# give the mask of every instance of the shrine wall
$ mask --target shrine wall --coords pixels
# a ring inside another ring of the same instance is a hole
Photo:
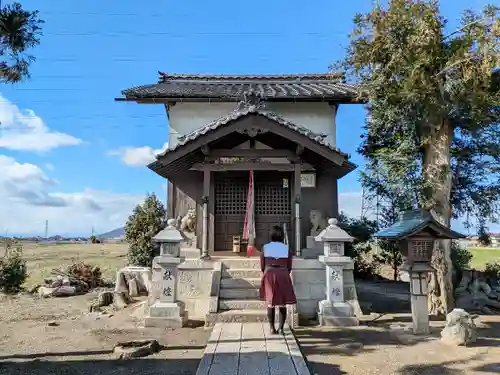
[[[201,239],[202,217],[203,216],[201,199],[203,194],[203,173],[196,171],[184,171],[182,172],[177,172],[175,176],[175,183],[169,181],[168,193],[167,214],[168,218],[175,218],[186,215],[187,211],[190,209],[196,209],[196,232],[198,244],[201,244]]]
[[[301,188],[301,200],[300,204],[301,224],[301,235],[302,239],[301,248],[306,247],[306,237],[310,235],[311,228],[312,226],[309,217],[311,210],[317,210],[321,212],[325,220],[334,217],[338,217],[338,201],[337,178],[334,170],[322,169],[316,170],[316,187],[306,188]]]
[[[170,127],[169,136],[169,147],[174,147],[177,143],[179,137],[187,134],[198,129],[212,121],[224,116],[233,111],[238,106],[236,102],[199,103],[195,102],[179,102],[169,109],[169,123]],[[336,112],[328,103],[324,102],[297,103],[289,102],[267,102],[267,109],[275,112],[290,121],[308,128],[314,132],[327,134],[326,140],[332,145],[336,146]]]

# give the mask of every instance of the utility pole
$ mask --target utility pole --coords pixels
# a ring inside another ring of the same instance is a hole
[[[46,220],[45,223],[45,238],[47,241],[48,237],[48,220]]]

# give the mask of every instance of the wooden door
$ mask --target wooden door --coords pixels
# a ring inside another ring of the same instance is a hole
[[[291,183],[292,185],[291,173],[274,171],[270,172],[262,172],[258,171],[254,173],[255,189],[255,211],[256,233],[256,243],[259,247],[270,241],[269,233],[274,225],[278,225],[282,226],[286,224],[289,243],[292,247],[293,240],[292,229],[291,225],[292,221],[291,198]]]
[[[215,251],[232,251],[232,242],[233,236],[242,236],[245,217],[249,178],[249,172],[214,172],[215,198],[215,221],[214,225],[215,237]]]

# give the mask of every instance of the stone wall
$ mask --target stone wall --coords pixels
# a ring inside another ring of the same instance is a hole
[[[293,262],[292,279],[297,299],[296,311],[301,318],[312,319],[317,315],[318,302],[325,299],[325,266],[316,259],[310,259],[294,258]]]
[[[297,299],[296,311],[301,318],[312,319],[317,316],[318,302],[326,298],[326,276],[325,265],[316,259],[310,259],[294,258],[293,265],[292,278]],[[357,316],[360,312],[354,280],[353,273],[353,263],[344,269],[344,292],[345,300],[352,305]]]
[[[204,320],[207,313],[214,309],[214,303],[217,310],[218,302],[218,294],[220,282],[220,276],[221,262],[213,262],[196,259],[188,259],[179,265],[179,270],[177,282],[177,300],[183,303],[188,314],[188,318],[194,320]]]

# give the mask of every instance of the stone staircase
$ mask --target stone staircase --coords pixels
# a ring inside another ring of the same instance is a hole
[[[259,290],[262,273],[260,269],[260,260],[257,258],[227,258],[221,260],[222,264],[222,270],[219,297],[218,313],[208,314],[206,323],[210,326],[219,322],[261,322],[267,320],[265,303],[259,299]]]

